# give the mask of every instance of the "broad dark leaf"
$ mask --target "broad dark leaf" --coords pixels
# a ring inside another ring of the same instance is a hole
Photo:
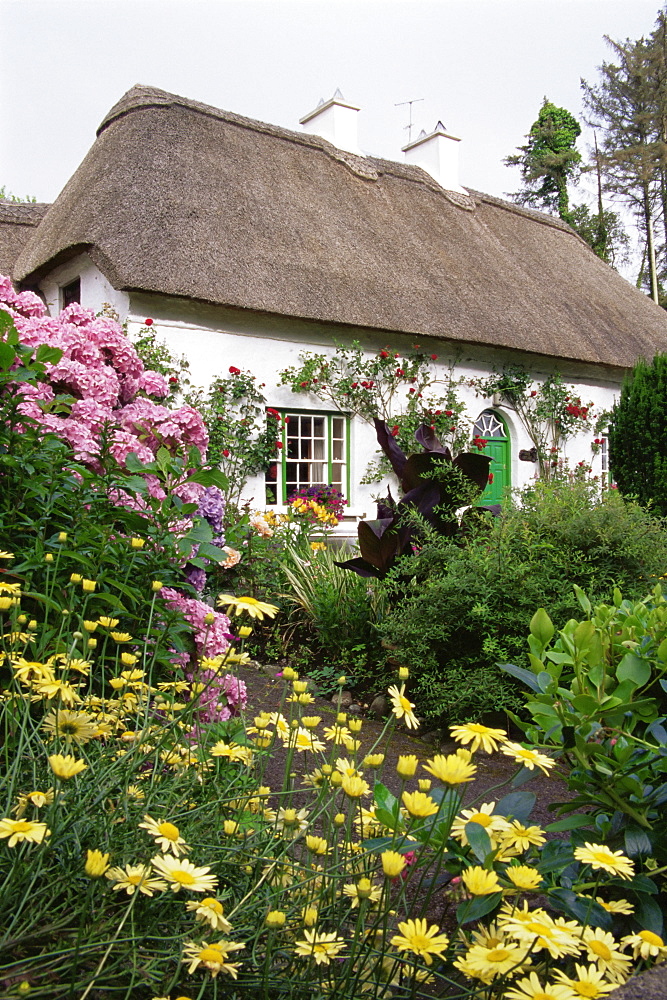
[[[406,456],[397,443],[395,438],[390,433],[386,423],[376,418],[374,421],[378,443],[389,460],[393,470],[399,478],[401,478],[406,460]]]
[[[415,433],[415,439],[426,451],[439,453],[449,461],[451,461],[451,453],[447,447],[442,444],[430,426],[422,423]]]
[[[485,489],[488,482],[489,469],[491,462],[491,457],[486,455],[471,453],[461,453],[453,460],[452,464],[461,470],[467,478],[471,480],[478,488],[481,492]]]
[[[502,892],[500,892],[474,897],[470,900],[460,904],[457,908],[456,915],[458,924],[464,924],[482,917],[491,912],[500,902],[502,898]]]
[[[380,578],[384,575],[370,564],[366,562],[363,558],[358,557],[345,561],[340,561],[334,560],[334,564],[341,568],[350,570],[365,578]]]

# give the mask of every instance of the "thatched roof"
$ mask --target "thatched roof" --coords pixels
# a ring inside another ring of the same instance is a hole
[[[17,203],[10,200],[0,199],[0,274],[10,275],[14,269],[14,265],[21,251],[36,227],[45,215],[49,205],[40,203]]]
[[[160,293],[291,317],[510,348],[546,355],[627,367],[639,356],[667,348],[667,315],[605,264],[563,222],[474,191],[468,197],[445,192],[421,168],[342,152],[324,140],[251,120],[147,87],[138,86],[129,91],[102,121],[95,144],[50,210],[16,263],[15,276],[30,287],[58,260],[84,247],[116,288]]]

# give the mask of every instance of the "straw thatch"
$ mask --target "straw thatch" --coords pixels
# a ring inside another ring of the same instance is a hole
[[[39,225],[50,205],[39,203],[18,203],[0,198],[0,274],[5,275],[11,274],[16,260],[29,238],[33,233],[34,228]]]
[[[563,222],[474,191],[467,197],[445,192],[421,168],[345,153],[321,139],[257,122],[147,87],[136,86],[105,117],[93,147],[19,257],[14,276],[32,287],[57,261],[84,247],[116,288],[160,293],[280,315],[513,349],[628,368],[638,356],[667,348],[667,315],[605,264]]]

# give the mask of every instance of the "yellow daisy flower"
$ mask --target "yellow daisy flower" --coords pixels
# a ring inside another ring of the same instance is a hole
[[[568,955],[577,955],[581,948],[581,940],[579,936],[575,936],[568,927],[560,926],[541,908],[530,910],[524,900],[524,908],[502,909],[499,917],[503,931],[519,941],[531,947],[533,951],[547,950],[552,958],[558,959]]]
[[[549,769],[555,766],[555,762],[549,757],[533,749],[523,747],[520,744],[507,741],[501,748],[501,753],[511,757],[518,763],[531,770],[537,767],[547,774]]]
[[[396,766],[396,770],[399,776],[404,779],[407,779],[414,776],[419,762],[417,756],[413,754],[408,755],[399,755]]]
[[[119,619],[112,618],[105,616],[101,616],[97,619],[100,626],[107,628],[115,628],[119,623]]]
[[[439,810],[438,804],[428,795],[421,791],[409,792],[405,791],[402,795],[402,800],[403,804],[410,815],[417,818],[424,818],[436,814]]]
[[[447,947],[449,942],[448,936],[439,934],[440,927],[434,924],[428,927],[426,919],[411,919],[398,924],[398,928],[401,934],[393,936],[390,943],[400,951],[409,951],[425,960],[427,965],[431,965],[434,955],[440,957]]]
[[[470,782],[475,776],[477,769],[476,765],[472,764],[457,753],[449,755],[437,755],[421,766],[438,779],[448,784],[455,785]]]
[[[561,983],[555,984],[547,982],[542,985],[536,973],[531,972],[529,977],[517,981],[516,988],[511,988],[504,993],[505,1000],[577,1000],[577,996],[571,988]]]
[[[210,867],[197,867],[185,858],[178,859],[170,855],[158,856],[151,858],[151,863],[156,872],[167,880],[172,891],[176,893],[183,888],[193,892],[200,892],[215,891],[218,881],[215,876],[209,875]]]
[[[14,554],[5,550],[0,550],[0,559],[11,559],[15,558]]]
[[[539,846],[546,842],[546,838],[540,827],[535,825],[527,826],[517,820],[513,820],[502,834],[501,839],[501,853],[507,853],[508,849],[522,853],[528,850],[531,845]]]
[[[66,755],[55,754],[48,757],[49,764],[55,776],[63,780],[68,780],[81,772],[89,766],[86,763],[70,754]]]
[[[232,963],[227,961],[229,953],[245,948],[245,943],[236,943],[222,940],[214,943],[208,944],[205,940],[200,943],[188,942],[184,943],[182,962],[189,963],[188,973],[193,974],[200,964],[210,971],[212,978],[216,978],[220,972],[230,975],[234,979],[238,979],[238,973],[241,963]]]
[[[493,812],[497,803],[493,801],[481,804],[477,809],[465,809],[454,819],[451,829],[451,836],[460,841],[463,846],[468,846],[468,840],[465,830],[467,823],[473,822],[483,827],[489,835],[493,844],[496,836],[500,835],[510,826],[506,818]]]
[[[358,775],[353,776],[343,775],[341,785],[343,792],[351,798],[357,798],[369,794],[371,790],[369,784]]]
[[[646,960],[650,957],[656,958],[660,962],[664,961],[667,956],[667,947],[661,936],[649,930],[641,930],[635,934],[628,935],[622,938],[621,942],[623,946],[630,946],[633,950],[633,956],[636,960],[640,955],[642,959]]]
[[[343,888],[343,894],[351,898],[351,909],[359,907],[360,903],[367,900],[371,905],[377,903],[380,899],[382,895],[382,888],[374,886],[370,879],[363,877],[356,883],[345,884]]]
[[[27,842],[39,844],[51,834],[45,823],[6,817],[0,820],[0,838],[8,838],[8,846],[12,847],[19,843]]]
[[[583,933],[583,941],[587,950],[587,957],[590,962],[596,963],[598,969],[606,974],[608,978],[617,983],[624,983],[632,970],[632,961],[630,957],[622,954],[618,943],[610,933],[598,928],[586,927]]]
[[[488,871],[480,866],[471,866],[463,871],[461,877],[467,891],[473,895],[484,895],[496,892],[501,888],[499,883],[497,874],[493,871]]]
[[[523,891],[528,891],[536,889],[542,884],[542,876],[538,871],[525,865],[509,865],[505,872],[506,877],[519,889]]]
[[[338,938],[335,932],[327,933],[314,930],[304,930],[304,939],[295,941],[294,954],[300,957],[313,958],[317,965],[330,964],[331,958],[335,958],[345,946],[345,939]]]
[[[559,970],[554,972],[555,979],[572,989],[576,998],[590,998],[590,1000],[599,1000],[618,988],[618,984],[611,982],[605,978],[604,973],[598,969],[596,965],[586,965],[575,964],[576,978],[572,978]]]
[[[283,832],[284,835],[289,836],[296,837],[308,827],[308,814],[306,809],[302,808],[298,811],[292,807],[281,807],[278,811],[276,823],[276,829]]]
[[[42,727],[50,737],[61,737],[69,746],[72,742],[81,745],[86,743],[96,735],[97,725],[94,717],[84,712],[76,712],[65,709],[51,711],[43,720]]]
[[[116,867],[108,869],[105,873],[105,877],[115,883],[112,887],[113,891],[120,891],[125,890],[128,895],[133,895],[137,890],[143,894],[152,897],[155,892],[165,891],[168,887],[163,880],[151,877],[151,868],[147,865],[132,865],[128,864],[124,867]]]
[[[191,849],[180,835],[178,827],[167,821],[154,819],[146,813],[143,818],[144,822],[138,824],[140,829],[145,829],[160,847],[163,853],[171,853],[177,858]]]
[[[400,853],[388,850],[381,853],[381,861],[384,874],[390,878],[394,878],[401,874],[406,865],[405,858]]]
[[[453,963],[458,968],[467,976],[471,978],[478,978],[489,986],[497,976],[514,975],[521,971],[521,965],[530,964],[530,958],[526,958],[527,948],[511,942],[505,942],[491,946],[480,944],[473,945],[463,957]]]
[[[462,725],[448,727],[454,740],[465,745],[470,744],[469,750],[473,753],[481,746],[484,751],[489,754],[497,750],[499,743],[505,743],[508,734],[503,730],[489,727],[476,723],[469,723]]]
[[[400,689],[395,685],[389,687],[388,692],[392,705],[392,711],[398,720],[402,720],[408,728],[413,728],[415,729],[419,727],[419,721],[414,714],[413,710],[415,706],[409,701],[405,695],[405,684],[402,684]]]
[[[613,852],[605,845],[586,842],[584,847],[574,848],[574,858],[585,864],[589,864],[594,870],[602,870],[622,878],[631,878],[634,873],[634,863],[620,851]]]
[[[103,853],[98,850],[87,850],[87,855],[84,869],[86,874],[91,878],[98,878],[105,874],[109,867],[108,863],[110,855],[109,853]]]
[[[284,911],[280,910],[272,910],[267,913],[264,923],[268,928],[276,929],[284,926],[286,919],[286,915]]]
[[[212,929],[227,933],[231,932],[232,926],[224,916],[223,907],[219,900],[213,897],[206,897],[202,899],[186,902],[186,909],[195,913],[195,919],[199,922],[204,922],[209,924]]]
[[[230,607],[234,609],[234,614],[239,615],[243,611],[247,611],[252,618],[256,618],[262,621],[265,615],[273,619],[279,610],[278,607],[258,600],[252,597],[247,596],[239,598],[228,594],[220,594],[217,600],[217,604],[222,607]]]
[[[252,764],[253,756],[252,750],[248,747],[243,747],[233,743],[227,743],[221,740],[212,746],[209,754],[214,757],[224,757],[234,762],[240,762],[246,764]]]

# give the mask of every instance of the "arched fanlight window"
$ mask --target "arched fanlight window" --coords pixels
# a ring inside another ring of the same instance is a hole
[[[503,438],[507,437],[507,432],[504,425],[492,410],[485,410],[480,415],[475,422],[473,429],[473,436],[478,435],[483,438]]]

